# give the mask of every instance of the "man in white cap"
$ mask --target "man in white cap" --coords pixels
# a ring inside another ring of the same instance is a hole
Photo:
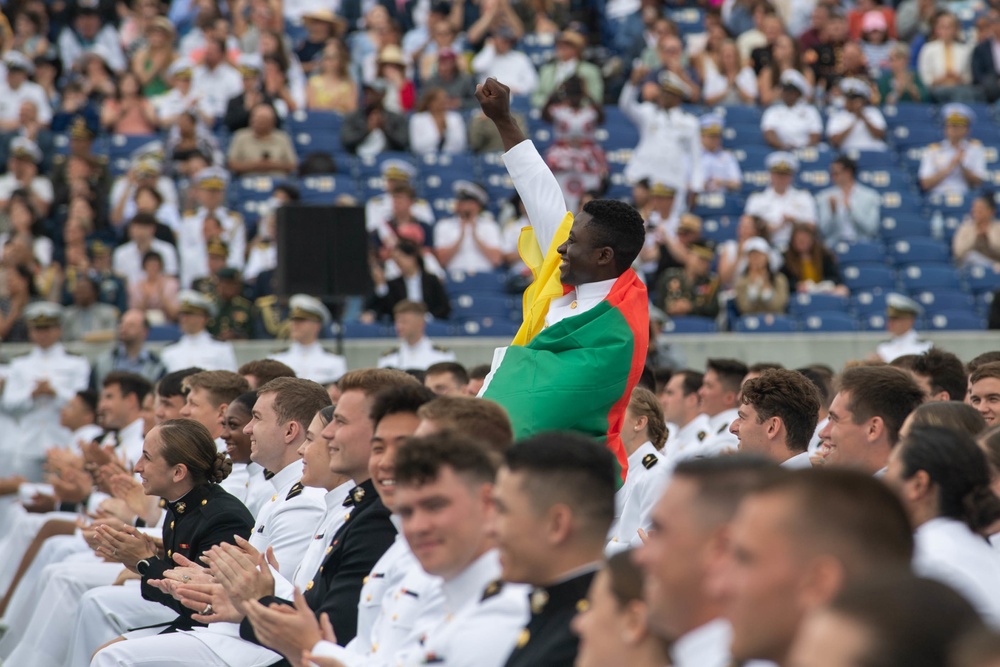
[[[921,340],[914,326],[916,317],[923,314],[923,309],[917,301],[898,293],[889,293],[886,299],[887,308],[886,315],[886,329],[892,336],[891,340],[879,344],[876,349],[876,356],[888,364],[900,356],[926,353],[933,345],[931,341]]]
[[[643,71],[638,67],[622,90],[619,100],[621,111],[639,128],[640,140],[625,171],[626,178],[633,183],[647,178],[652,182],[660,182],[675,188],[679,200],[683,203],[688,192],[700,192],[704,186],[704,175],[701,159],[702,155],[698,120],[691,114],[684,111],[681,105],[692,94],[689,86],[673,72],[663,71],[659,77],[660,90],[656,103],[639,101],[639,85]]]
[[[401,188],[412,188],[412,179],[417,176],[416,168],[409,162],[397,159],[389,159],[382,164],[382,176],[384,183],[384,192],[368,200],[365,205],[366,225],[369,232],[377,232],[384,246],[390,246],[394,244],[396,236],[392,229],[392,222],[396,216],[395,207],[396,192]],[[422,199],[414,199],[409,206],[410,214],[413,218],[433,225],[435,217],[431,204]]]
[[[826,244],[830,246],[839,241],[854,242],[863,240],[868,241],[874,240],[878,233],[880,218],[881,197],[877,191],[856,181],[857,163],[849,157],[840,156],[831,163],[830,170],[832,185],[816,194],[819,229]]]
[[[920,187],[928,194],[948,194],[952,193],[962,195],[980,186],[988,176],[986,168],[986,157],[983,145],[977,140],[968,138],[969,128],[976,118],[972,109],[965,104],[954,103],[943,106],[941,112],[945,125],[944,135],[946,141],[929,145],[922,156],[918,174]]]
[[[226,244],[228,251],[227,266],[242,270],[246,251],[246,230],[243,218],[238,212],[229,209],[224,205],[227,187],[229,183],[229,173],[221,167],[208,167],[199,171],[194,177],[195,193],[198,208],[184,213],[178,240],[178,247],[181,263],[181,284],[188,288],[196,277],[208,275],[207,250],[205,231],[205,220],[211,216],[221,227],[220,239]]]
[[[492,271],[500,265],[503,259],[502,246],[502,232],[491,214],[485,210],[488,203],[488,195],[480,185],[465,180],[459,180],[452,185],[455,198],[455,216],[439,221],[435,228],[435,250],[439,263],[449,272],[475,273]]]
[[[828,141],[833,147],[842,151],[886,151],[887,146],[884,140],[887,126],[885,119],[877,107],[871,104],[871,89],[867,83],[859,79],[851,77],[841,80],[839,87],[844,96],[844,109],[831,111],[826,130]]]
[[[441,362],[453,362],[457,359],[452,351],[434,344],[425,334],[427,309],[423,303],[406,300],[398,302],[393,309],[394,323],[399,342],[399,346],[388,351],[378,358],[377,368],[394,368],[402,370],[425,370],[432,365]]]
[[[160,219],[160,210],[166,209],[175,210],[178,205],[177,187],[173,179],[165,174],[162,156],[154,151],[145,151],[141,149],[132,155],[128,172],[116,178],[111,188],[109,198],[110,216],[112,225],[119,229],[131,219],[138,211],[135,199],[138,188],[145,186],[154,188],[162,199],[161,207],[154,214]],[[172,218],[163,218],[171,223],[172,228],[177,227],[176,212]]]
[[[7,173],[0,177],[0,208],[5,208],[14,190],[23,189],[30,193],[32,203],[40,217],[46,217],[54,196],[52,182],[44,175],[39,174],[39,164],[42,159],[42,152],[35,142],[23,136],[16,136],[10,141]]]
[[[7,69],[7,85],[0,99],[0,130],[6,132],[17,131],[20,127],[20,117],[22,102],[27,101],[34,103],[38,111],[38,122],[46,126],[52,121],[52,112],[47,95],[40,85],[29,79],[34,73],[34,65],[26,56],[17,51],[11,50],[2,57]]]
[[[0,404],[4,411],[19,421],[15,432],[4,434],[4,450],[20,452],[15,460],[5,462],[5,473],[24,474],[39,482],[41,472],[40,465],[48,448],[66,442],[69,434],[60,424],[59,414],[63,405],[88,386],[90,377],[90,365],[84,357],[69,354],[61,344],[61,323],[63,308],[57,304],[41,301],[27,305],[24,316],[33,346],[28,354],[11,361]],[[15,440],[20,443],[16,448],[10,444]]]
[[[742,172],[739,164],[734,154],[723,147],[722,135],[725,125],[724,119],[720,115],[710,113],[700,117],[699,122],[701,133],[701,161],[704,174],[704,192],[712,192],[739,191],[742,184]]]
[[[297,377],[308,379],[325,385],[337,381],[347,370],[347,364],[343,356],[327,352],[318,341],[322,329],[329,326],[332,321],[330,311],[319,299],[305,294],[297,294],[292,296],[289,303],[290,335],[293,344],[286,350],[269,357],[287,365],[295,371]]]
[[[224,370],[236,373],[238,367],[234,349],[231,343],[218,341],[212,338],[206,330],[208,320],[216,314],[215,304],[210,297],[192,290],[184,290],[179,294],[180,306],[179,323],[182,335],[178,342],[163,348],[161,352],[161,359],[168,372],[173,372],[184,368],[197,367],[207,370]]]
[[[214,109],[211,102],[192,89],[193,65],[190,61],[183,58],[178,58],[167,69],[166,78],[172,89],[151,99],[157,114],[160,125],[165,127],[172,126],[183,112],[193,111],[203,123],[210,124],[214,122]]]
[[[779,150],[790,150],[819,144],[823,130],[822,119],[817,109],[802,99],[810,94],[810,87],[804,76],[796,70],[788,69],[781,74],[779,81],[781,88],[781,99],[766,110],[761,119],[761,129],[768,145]]]
[[[780,151],[768,154],[765,163],[770,173],[771,185],[762,192],[754,193],[748,198],[744,213],[759,217],[766,221],[771,234],[772,245],[781,250],[786,248],[790,240],[792,228],[795,223],[816,224],[816,204],[811,194],[807,191],[793,187],[794,178],[799,166],[798,159],[791,153]]]

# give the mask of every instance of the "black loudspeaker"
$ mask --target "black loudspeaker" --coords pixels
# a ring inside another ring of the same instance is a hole
[[[351,296],[364,296],[371,293],[372,287],[368,257],[368,238],[363,207],[290,204],[277,209],[276,224],[278,259],[275,277],[275,294],[286,298],[297,293],[305,293],[323,300],[331,300]]]

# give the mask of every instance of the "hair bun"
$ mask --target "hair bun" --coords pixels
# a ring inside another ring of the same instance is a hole
[[[220,483],[227,478],[232,470],[233,465],[232,462],[225,453],[220,452],[216,454],[211,471],[207,477],[209,482],[217,484]]]

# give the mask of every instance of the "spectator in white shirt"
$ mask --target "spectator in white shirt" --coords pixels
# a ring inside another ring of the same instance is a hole
[[[797,223],[816,224],[816,206],[812,196],[808,191],[798,189],[793,186],[794,178],[799,166],[798,160],[793,154],[786,152],[775,152],[767,156],[766,165],[770,173],[771,184],[766,190],[752,194],[747,201],[745,209],[746,214],[763,218],[767,223],[773,246],[782,250],[788,246],[793,226]]]
[[[877,235],[879,226],[881,199],[877,191],[856,181],[857,165],[854,160],[841,155],[831,163],[830,170],[832,186],[821,191],[816,196],[819,229],[826,244],[831,245],[839,241],[853,242],[874,240]]]
[[[145,276],[142,266],[143,256],[152,249],[163,258],[163,273],[175,277],[178,272],[178,262],[176,250],[170,243],[155,238],[157,219],[151,214],[139,213],[129,222],[128,231],[130,241],[116,248],[113,254],[113,268],[115,273],[132,283],[141,281]]]
[[[871,89],[866,82],[856,78],[845,78],[840,83],[840,88],[845,97],[844,109],[831,112],[827,128],[827,139],[832,146],[842,151],[860,150],[871,151],[886,151],[887,147],[884,140],[887,125],[883,115],[876,106],[870,104]]]
[[[40,217],[46,217],[53,199],[53,187],[48,177],[39,174],[39,164],[42,159],[42,152],[35,142],[23,136],[19,136],[12,139],[10,143],[7,173],[0,177],[0,208],[4,208],[14,192],[20,189],[26,190],[30,194],[31,202]]]
[[[781,100],[767,109],[761,118],[761,127],[767,144],[779,150],[791,150],[820,143],[823,130],[822,118],[816,108],[802,100],[810,93],[810,87],[804,76],[796,70],[789,69],[782,73],[779,81],[782,87]]]
[[[448,95],[442,88],[430,88],[425,90],[417,106],[416,112],[409,119],[410,144],[411,150],[418,155],[438,153],[459,154],[465,152],[467,148],[466,129],[464,120],[459,112],[448,109]]]
[[[28,79],[34,74],[34,64],[18,51],[9,51],[3,58],[7,71],[7,85],[0,99],[0,131],[7,132],[18,130],[21,126],[21,107],[23,102],[29,101],[35,104],[39,123],[46,126],[52,121],[52,111],[44,88]]]
[[[942,102],[960,101],[967,102],[976,101],[976,89],[972,86],[971,57],[973,46],[960,41],[960,27],[957,17],[953,14],[944,11],[934,20],[932,30],[932,40],[927,42],[920,50],[917,62],[917,69],[921,79],[935,101]]]
[[[113,24],[103,25],[98,10],[99,0],[81,0],[77,4],[72,26],[67,26],[62,29],[57,42],[62,59],[64,72],[71,71],[83,55],[90,52],[97,52],[114,71],[121,72],[126,68],[126,60],[121,47],[121,41],[118,33]]]
[[[483,188],[469,181],[461,180],[455,182],[453,188],[455,196],[455,216],[439,221],[435,228],[435,250],[440,264],[449,272],[475,273],[492,271],[500,265],[503,259],[501,229],[490,213],[485,211],[489,196]]]
[[[198,98],[205,100],[208,104],[214,119],[224,116],[229,100],[243,93],[242,77],[237,69],[226,62],[226,44],[220,40],[209,38],[206,43],[202,63],[193,69],[192,80],[192,88]]]
[[[538,75],[535,66],[526,54],[513,48],[516,40],[513,30],[505,26],[493,31],[493,37],[488,39],[483,49],[472,59],[471,67],[479,79],[492,77],[510,87],[512,95],[532,95],[538,84]]]

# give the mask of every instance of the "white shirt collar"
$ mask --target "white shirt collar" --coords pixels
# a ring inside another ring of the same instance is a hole
[[[641,465],[641,461],[648,455],[651,454],[655,455],[659,453],[650,441],[646,441],[630,455],[628,456],[627,461],[629,470],[632,470],[636,466]]]
[[[501,571],[498,551],[494,549],[486,552],[454,578],[443,582],[442,589],[445,599],[445,606],[450,613],[454,613],[461,609],[467,604],[480,596],[487,585],[492,581],[499,578]]]
[[[132,439],[143,440],[144,420],[143,418],[138,418],[119,430],[119,441],[126,442]]]
[[[318,340],[311,344],[306,345],[293,341],[290,346],[289,351],[297,354],[304,355],[315,352],[320,347]]]
[[[185,342],[191,344],[202,344],[205,342],[214,340],[206,329],[196,334],[184,334],[181,339],[181,342]]]
[[[812,467],[809,452],[805,451],[791,457],[780,464],[780,467],[791,469],[807,469]]]
[[[328,512],[342,507],[344,501],[356,485],[352,479],[327,492],[324,497],[326,507]]]
[[[276,472],[270,480],[271,485],[279,492],[286,488],[290,488],[295,482],[301,479],[302,475],[304,462],[300,459],[298,459],[284,467],[281,471]]]
[[[608,280],[581,284],[574,287],[577,295],[578,300],[588,300],[595,299],[600,301],[606,298],[614,284],[617,282],[618,278],[614,278]]]
[[[709,622],[685,634],[676,640],[672,648],[671,653],[675,667],[725,667],[729,657],[729,647],[732,634],[731,625],[725,620],[720,618]]]

